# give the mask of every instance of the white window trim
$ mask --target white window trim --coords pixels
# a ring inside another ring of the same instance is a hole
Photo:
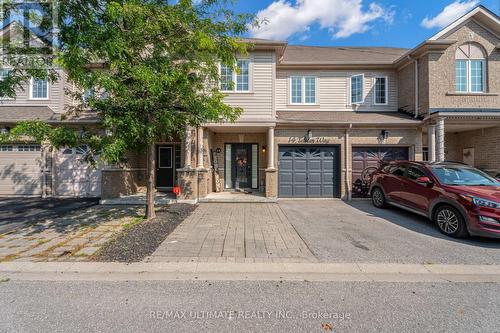
[[[4,100],[6,101],[11,100],[15,100],[15,98],[10,97],[6,97],[7,96],[3,97],[0,97],[0,100]],[[11,68],[2,68],[10,72],[13,69]],[[3,81],[3,78],[0,78],[0,81]]]
[[[487,92],[487,67],[486,69],[487,64],[486,59],[456,59],[454,64],[455,66],[455,92],[463,94],[482,94]],[[472,91],[472,87],[471,64],[472,61],[481,61],[482,65],[482,81],[483,91]],[[456,67],[457,61],[464,61],[466,64],[466,91],[457,91],[456,72]]]
[[[290,105],[318,105],[318,81],[317,76],[311,75],[294,75],[289,77],[289,101]],[[314,90],[315,101],[312,103],[306,103],[305,100],[306,102],[305,84],[306,78],[313,78],[315,83],[315,92]],[[293,102],[292,95],[292,80],[295,78],[300,78],[301,82],[301,102],[297,103]]]
[[[389,93],[389,80],[388,76],[376,76],[374,77],[373,86],[373,101],[374,105],[388,105]],[[376,82],[378,78],[384,78],[385,80],[385,103],[377,103],[376,101],[377,97],[376,92]]]
[[[365,82],[365,74],[363,73],[359,74],[355,74],[350,76],[349,83],[349,105],[355,105],[364,104],[365,102],[364,88]],[[357,102],[352,102],[352,79],[355,77],[357,77],[360,76],[362,77],[361,94],[361,101]]]
[[[34,79],[35,78],[31,77],[30,82],[30,100],[49,100],[50,92],[50,85],[48,80],[46,80],[47,82],[47,97],[43,98],[37,98],[33,97],[33,89]]]
[[[237,73],[235,69],[233,67],[232,72],[232,77],[233,89],[231,90],[224,90],[220,89],[220,82],[219,85],[220,92],[224,93],[233,94],[244,94],[251,93],[252,91],[252,62],[250,58],[237,58],[237,61],[248,61],[248,90],[237,90]],[[221,68],[222,64],[219,64],[219,78],[221,74]]]

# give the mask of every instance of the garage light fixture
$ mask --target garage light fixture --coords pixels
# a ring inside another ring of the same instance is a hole
[[[384,140],[388,139],[389,135],[389,131],[388,131],[384,129],[384,130],[381,131],[380,136],[381,139]]]

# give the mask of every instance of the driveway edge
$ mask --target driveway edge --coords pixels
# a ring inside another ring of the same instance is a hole
[[[266,280],[313,281],[352,281],[375,282],[433,282],[440,283],[469,282],[500,283],[500,265],[484,265],[398,264],[320,263],[194,263],[190,262],[180,263],[135,263],[131,264],[115,263],[51,262],[41,263],[23,262],[0,263],[0,280],[31,280],[54,281],[87,280],[96,281],[116,281],[129,280],[133,281],[164,280],[249,280],[253,281]]]

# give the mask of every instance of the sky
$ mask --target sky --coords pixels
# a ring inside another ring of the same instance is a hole
[[[238,0],[234,6],[234,11],[256,14],[259,21],[264,22],[257,28],[251,28],[247,36],[251,37],[281,40],[287,40],[290,44],[299,45],[338,46],[384,46],[412,48],[431,36],[453,21],[478,5],[483,5],[498,15],[499,11],[500,0],[317,0]]]

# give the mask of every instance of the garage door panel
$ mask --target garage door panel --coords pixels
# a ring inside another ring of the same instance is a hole
[[[334,179],[339,177],[338,147],[318,146],[305,146],[295,147],[285,146],[279,148],[279,157],[287,157],[279,160],[279,193],[280,197],[296,197],[300,198],[315,197],[333,197],[339,195],[339,185]],[[292,175],[293,183],[289,183],[290,174]],[[289,163],[290,159],[293,160],[292,169]]]
[[[41,195],[41,155],[40,146],[32,144],[28,145],[12,144],[3,146],[0,152],[0,196],[37,196]],[[11,151],[6,151],[8,149]]]
[[[305,185],[294,185],[293,188],[292,193],[292,197],[306,197],[307,195],[307,186]]]
[[[293,164],[293,170],[298,171],[307,171],[307,160],[295,160]]]
[[[362,174],[363,170],[370,168],[378,168],[383,160],[385,162],[396,160],[409,160],[409,147],[371,146],[369,147],[352,147],[352,175],[353,197],[368,197],[369,184],[363,183]]]
[[[293,170],[293,160],[289,159],[285,159],[287,160],[281,160],[280,167],[281,168],[284,170],[289,170],[289,171]]]
[[[333,183],[334,181],[334,174],[330,172],[325,172],[321,174],[322,180],[322,181],[324,184]]]
[[[290,172],[283,172],[281,175],[280,181],[284,184],[288,184],[292,183],[293,179],[293,174]]]
[[[315,183],[321,184],[322,182],[322,174],[317,172],[310,172],[308,178],[309,185],[310,184]]]
[[[297,172],[293,174],[293,182],[296,183],[301,183],[306,184],[307,180],[307,173],[305,172]]]
[[[101,166],[99,165],[95,168],[83,160],[85,150],[86,150],[85,146],[74,149],[66,149],[61,151],[57,156],[56,170],[57,180],[57,194],[60,196],[92,197],[101,195]]]

